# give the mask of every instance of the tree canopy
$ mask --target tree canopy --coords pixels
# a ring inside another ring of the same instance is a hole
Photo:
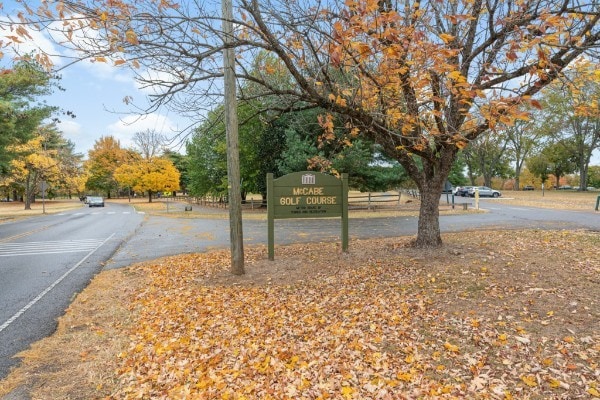
[[[17,192],[23,195],[25,205],[25,209],[30,209],[36,195],[45,190],[50,190],[50,193],[59,190],[63,190],[68,194],[78,192],[78,179],[81,174],[81,155],[74,153],[74,147],[72,143],[65,139],[53,124],[40,126],[35,132],[35,136],[23,143],[11,145],[7,149],[15,156],[11,161],[4,180],[4,185],[9,186]],[[44,181],[44,190],[40,187]]]
[[[567,80],[563,82],[556,82],[548,86],[543,93],[544,108],[542,116],[544,121],[551,127],[551,139],[559,145],[567,147],[567,151],[573,154],[575,163],[580,176],[580,190],[586,190],[588,169],[593,152],[600,148],[600,81],[598,65],[587,62],[578,62],[566,74]]]
[[[24,144],[35,136],[36,130],[44,119],[48,118],[56,108],[41,103],[38,98],[49,93],[51,86],[51,77],[34,61],[26,58],[15,63],[11,69],[0,69],[0,175],[8,173],[8,168],[10,161],[16,154],[10,151],[20,144]]]
[[[154,193],[164,191],[175,191],[179,189],[180,174],[171,161],[165,158],[157,157],[153,157],[148,159],[140,157],[131,159],[128,162],[121,165],[114,171],[115,180],[123,186],[129,187],[136,191],[144,192],[148,192],[148,201],[152,203],[152,197]]]
[[[111,198],[111,194],[115,192],[118,187],[118,183],[114,175],[115,170],[121,165],[127,162],[128,154],[126,150],[122,148],[119,141],[112,136],[104,136],[95,141],[93,148],[88,153],[88,159],[84,165],[88,174],[88,178],[86,184],[86,188],[105,193],[106,197]]]

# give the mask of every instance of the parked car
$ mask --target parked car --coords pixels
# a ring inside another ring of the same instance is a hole
[[[476,189],[479,193],[479,197],[492,197],[496,198],[501,196],[501,193],[498,191],[485,186],[477,186],[469,188],[468,192],[468,196],[473,197],[475,197],[475,193]]]
[[[92,196],[88,196],[87,199],[87,203],[89,207],[104,207],[104,201],[103,197]]]
[[[468,196],[468,192],[471,187],[472,189],[472,186],[463,186],[461,187],[457,187],[454,193],[455,196],[459,196],[464,197]]]
[[[533,191],[535,189],[534,186],[530,185],[525,185],[527,186],[524,186],[522,190],[525,191]]]

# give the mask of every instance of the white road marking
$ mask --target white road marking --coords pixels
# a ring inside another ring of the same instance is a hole
[[[75,270],[84,262],[98,249],[114,236],[117,233],[113,233],[99,244],[77,263],[43,291],[30,302],[0,326],[0,333],[9,326],[24,313],[33,306],[40,300],[49,292],[62,281],[71,273]]]
[[[81,240],[52,241],[40,242],[14,243],[0,243],[0,257],[27,255],[58,254],[62,253],[83,252],[89,251],[97,247],[97,246],[104,241],[96,239],[85,239]]]

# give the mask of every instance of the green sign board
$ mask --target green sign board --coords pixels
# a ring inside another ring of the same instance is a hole
[[[290,218],[319,218],[342,217],[342,250],[347,252],[348,244],[348,181],[347,174],[343,174],[341,179],[323,173],[308,171],[303,171],[286,175],[277,179],[273,179],[273,174],[267,174],[268,237],[269,260],[274,260],[274,220]]]

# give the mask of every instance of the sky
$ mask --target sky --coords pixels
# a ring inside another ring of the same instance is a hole
[[[122,147],[129,147],[133,146],[132,137],[137,132],[151,130],[163,133],[166,137],[173,137],[188,125],[190,121],[185,121],[169,110],[164,110],[143,116],[133,113],[131,106],[126,105],[123,100],[128,95],[135,101],[145,103],[146,94],[138,89],[133,78],[124,70],[105,65],[84,61],[78,65],[71,66],[61,72],[62,78],[59,83],[66,91],[56,91],[46,99],[49,104],[74,113],[76,117],[61,116],[58,127],[63,133],[64,137],[75,143],[76,151],[86,154],[100,137],[111,135],[120,141]]]
[[[127,148],[133,146],[132,138],[135,133],[148,130],[155,130],[172,139],[184,129],[188,128],[191,122],[166,109],[159,110],[149,115],[140,116],[131,105],[126,105],[123,100],[127,96],[131,97],[136,105],[143,108],[147,106],[146,93],[137,86],[132,73],[125,67],[115,67],[110,63],[91,62],[87,60],[65,67],[65,60],[54,56],[52,61],[61,78],[58,83],[65,91],[54,90],[52,95],[42,98],[51,106],[57,106],[63,111],[70,111],[77,117],[73,118],[60,114],[60,122],[57,126],[64,136],[75,144],[75,151],[86,155],[93,146],[95,141],[104,136],[113,136],[120,141],[122,147]],[[55,46],[46,38],[34,32],[34,44],[51,54],[68,54],[65,49]],[[16,10],[22,8],[11,1],[0,2],[3,6],[0,15],[14,15]],[[5,54],[2,63],[2,67],[9,67],[12,56],[9,49],[3,49]],[[172,148],[177,151],[185,151],[184,147],[178,146],[179,141],[175,141]],[[23,45],[20,50],[26,52],[34,48],[34,45]],[[0,32],[1,37],[8,33]]]

